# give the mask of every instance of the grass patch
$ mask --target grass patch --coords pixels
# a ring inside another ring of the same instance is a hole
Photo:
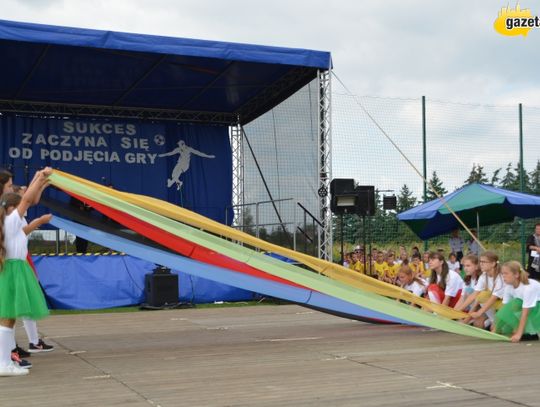
[[[192,307],[198,309],[219,308],[239,307],[256,306],[281,305],[290,304],[290,303],[286,301],[270,298],[266,298],[256,301],[225,302],[221,302],[202,304],[196,304]],[[74,309],[63,310],[63,309],[49,311],[52,315],[65,315],[88,314],[122,313],[147,311],[149,310],[141,310],[139,306],[122,307],[101,309],[84,310]]]
[[[84,314],[92,314],[115,313],[138,312],[139,306],[133,306],[131,307],[122,307],[102,309],[83,310],[77,309],[64,309],[50,310],[51,315],[61,315]]]

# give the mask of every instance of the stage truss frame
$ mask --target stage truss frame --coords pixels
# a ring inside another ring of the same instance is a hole
[[[249,122],[254,116],[264,108],[275,95],[285,92],[294,84],[304,80],[309,73],[309,69],[299,68],[294,70],[236,112],[221,112],[193,111],[132,107],[70,104],[39,101],[12,100],[0,99],[0,113],[11,113],[24,116],[36,117],[51,116],[67,118],[93,117],[98,118],[202,123],[229,126],[232,152],[233,171],[232,200],[234,211],[234,224],[239,225],[242,221],[242,206],[244,202],[244,145],[242,124]],[[318,254],[321,259],[332,260],[332,219],[330,209],[329,187],[331,179],[331,70],[319,70],[316,79],[317,84],[318,128],[318,206],[321,226],[318,231]]]

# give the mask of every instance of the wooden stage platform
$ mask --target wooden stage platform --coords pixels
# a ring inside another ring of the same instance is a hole
[[[60,315],[51,317],[39,323],[39,330],[57,349],[51,353],[34,355],[30,359],[34,365],[30,375],[22,378],[0,378],[0,406],[134,406],[295,406],[363,406],[540,406],[540,343],[511,344],[484,341],[418,328],[395,326],[376,326],[339,318],[291,305],[230,308],[196,309],[105,314]],[[26,344],[24,329],[20,325],[16,330],[19,343]]]

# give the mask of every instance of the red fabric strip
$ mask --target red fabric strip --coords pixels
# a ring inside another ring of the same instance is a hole
[[[302,288],[307,288],[288,280],[268,274],[263,271],[231,258],[172,234],[157,227],[118,210],[114,209],[68,191],[63,191],[88,205],[127,228],[132,230],[178,253],[190,258],[209,264],[261,278],[274,281],[285,284]]]

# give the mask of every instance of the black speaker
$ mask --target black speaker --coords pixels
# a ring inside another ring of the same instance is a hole
[[[384,196],[383,199],[383,209],[386,210],[395,210],[397,207],[397,199],[395,195],[390,195],[392,196]]]
[[[374,186],[358,186],[355,190],[358,196],[356,206],[357,210],[357,214],[361,216],[375,216],[375,190]]]
[[[355,185],[354,179],[333,179],[330,184],[331,199],[330,206],[331,211],[335,214],[341,214],[356,213],[356,192],[354,191]]]
[[[332,196],[335,195],[347,194],[353,192],[355,187],[354,183],[355,185],[354,179],[333,179],[330,184],[330,192]]]
[[[357,202],[358,200],[357,193],[353,191],[347,194],[332,195],[330,204],[331,210],[334,214],[353,214],[357,212]]]
[[[179,301],[178,275],[164,272],[155,272],[153,273],[146,274],[145,279],[145,284],[146,304],[153,307],[160,307],[169,304],[167,305],[177,304]]]

